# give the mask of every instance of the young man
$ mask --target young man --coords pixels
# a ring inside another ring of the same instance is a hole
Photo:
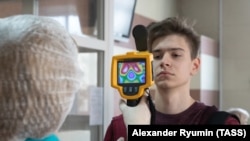
[[[160,124],[164,125],[177,124],[207,124],[210,118],[214,112],[218,111],[215,106],[208,106],[192,98],[190,94],[190,88],[191,78],[199,71],[200,65],[199,53],[200,41],[200,37],[193,28],[185,19],[175,17],[171,17],[159,22],[152,23],[148,27],[148,50],[152,53],[154,58],[153,63],[153,71],[156,90],[154,98],[154,112],[150,112],[145,96],[144,96],[137,107],[128,107],[124,101],[121,101],[120,108],[123,114],[122,116],[114,117],[110,125],[107,130],[104,140],[107,141],[115,141],[122,137],[126,140],[126,125],[131,124]],[[237,120],[232,117],[228,117],[223,124],[240,124]],[[155,120],[150,121],[152,116]]]

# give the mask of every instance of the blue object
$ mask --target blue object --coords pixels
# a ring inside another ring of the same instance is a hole
[[[56,135],[52,134],[46,137],[41,139],[36,139],[28,138],[24,141],[60,141],[58,137]]]

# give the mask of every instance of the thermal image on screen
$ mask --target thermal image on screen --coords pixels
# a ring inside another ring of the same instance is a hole
[[[145,62],[143,61],[139,61],[141,62],[119,62],[118,65],[118,75],[119,79],[118,80],[118,84],[129,84],[133,83],[144,84],[145,82]]]

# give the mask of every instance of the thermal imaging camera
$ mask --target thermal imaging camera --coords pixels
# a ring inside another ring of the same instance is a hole
[[[145,89],[151,86],[154,82],[153,83],[152,66],[152,62],[153,58],[152,54],[146,51],[143,51],[139,52],[128,52],[125,54],[112,56],[111,82],[111,86],[117,89],[122,97],[128,100],[136,100],[143,96]]]
[[[116,55],[112,57],[111,80],[111,85],[112,87],[117,89],[119,92],[122,98],[127,99],[127,105],[130,106],[136,106],[139,102],[140,99],[143,95],[146,89],[150,87],[154,82],[153,83],[152,63],[153,59],[153,55],[147,51],[147,34],[148,36],[147,30],[144,25],[136,25],[133,30],[133,34],[135,41],[137,51],[133,52],[127,52],[126,54]]]

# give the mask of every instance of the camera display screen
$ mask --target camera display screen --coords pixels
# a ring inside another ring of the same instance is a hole
[[[132,61],[119,61],[118,64],[118,80],[118,84],[145,84],[146,82],[146,71],[145,73],[146,68],[146,64],[145,60],[136,60]]]

